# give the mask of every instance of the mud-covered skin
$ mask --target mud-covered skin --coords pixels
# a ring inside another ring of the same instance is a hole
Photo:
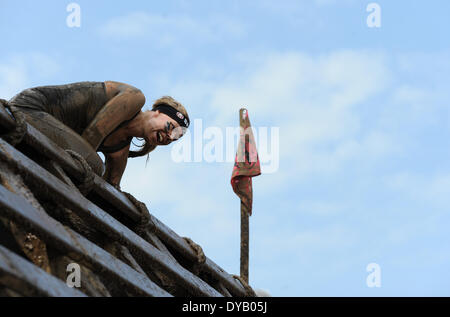
[[[108,102],[99,113],[83,135],[87,139],[91,140],[93,146],[96,146],[102,135],[104,135],[114,128],[119,124],[119,128],[117,128],[104,139],[102,145],[109,146],[122,142],[133,137],[138,137],[143,138],[150,144],[155,146],[160,145],[168,145],[173,141],[166,127],[168,125],[174,128],[180,127],[178,123],[168,116],[158,111],[140,111],[145,102],[145,97],[140,90],[129,85],[117,82],[105,81],[107,98],[110,98]],[[127,146],[113,153],[104,153],[106,166],[105,170],[104,179],[114,186],[119,186],[123,174],[126,167],[129,154],[130,145],[129,142]],[[125,120],[130,120],[124,125],[120,125]],[[120,116],[122,120],[116,120]],[[136,116],[136,109],[138,109],[138,113]]]
[[[105,96],[107,101],[82,133],[82,137],[90,143],[94,149],[97,149],[103,141],[103,145],[110,146],[126,139],[129,135],[125,136],[124,129],[119,129],[119,131],[114,131],[120,124],[134,117],[141,109],[145,102],[145,96],[140,90],[127,84],[111,81],[105,81]]]
[[[98,167],[100,159],[89,159],[93,156],[99,157],[95,152],[102,143],[107,146],[112,146],[125,141],[131,141],[130,135],[122,133],[127,130],[122,128],[123,123],[137,115],[145,102],[145,96],[136,88],[123,83],[107,81],[108,82],[82,82],[64,85],[48,86],[43,86],[26,89],[15,96],[9,101],[10,105],[19,109],[26,113],[28,122],[65,149],[72,149],[80,153],[97,172],[102,169]],[[125,147],[116,153],[105,153],[106,163],[105,179],[114,185],[118,184],[125,168],[126,163],[121,154],[128,153],[129,143],[125,142]],[[52,124],[59,127],[53,132],[48,122],[61,122],[61,125]],[[91,147],[84,145],[85,140]],[[119,162],[115,158],[120,157]]]
[[[95,173],[101,176],[104,170],[103,163],[101,159],[96,152],[85,139],[81,138],[81,134],[107,101],[105,85],[103,82],[81,82],[66,85],[48,86],[43,86],[26,89],[15,96],[8,102],[8,106],[22,112],[27,123],[31,125],[65,150],[72,150],[82,155],[91,167]]]
[[[157,110],[142,112],[141,109],[145,102],[145,96],[140,90],[128,84],[112,81],[103,82],[83,82],[65,85],[35,87],[23,91],[10,100],[10,104],[23,110],[29,116],[28,120],[38,129],[54,141],[65,149],[76,151],[85,158],[97,174],[103,169],[98,166],[101,161],[95,151],[102,151],[105,156],[105,171],[102,177],[114,186],[118,186],[127,164],[128,157],[137,155],[130,155],[130,144],[133,137],[144,138],[151,151],[158,145],[167,145],[180,136],[172,137],[172,131],[180,125],[173,119]],[[54,117],[57,121],[70,128],[65,131],[54,132],[48,125],[48,121],[44,116]]]
[[[86,128],[102,108],[108,101],[104,82],[82,82],[63,85],[47,86],[43,86],[26,89],[12,98],[9,102],[12,106],[25,109],[45,112],[51,115],[79,134],[81,135]]]
[[[145,103],[145,98],[143,94],[139,89],[123,83],[111,81],[106,81],[105,86],[106,96],[109,101],[105,105],[86,129],[82,135],[95,149],[101,144],[105,146],[113,146],[126,140],[131,140],[132,137],[139,136],[137,131],[130,131],[128,124],[120,126],[123,122],[135,117]],[[119,186],[123,174],[127,164],[130,142],[128,145],[117,151],[112,153],[105,153],[105,170],[104,179],[114,186]]]

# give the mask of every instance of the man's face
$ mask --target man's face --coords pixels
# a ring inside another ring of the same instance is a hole
[[[184,133],[184,128],[180,127],[180,125],[174,120],[165,114],[161,113],[157,111],[158,115],[154,117],[154,127],[149,138],[150,142],[155,145],[167,145],[176,140],[182,137]]]

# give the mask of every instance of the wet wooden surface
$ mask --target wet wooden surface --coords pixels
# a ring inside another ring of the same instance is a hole
[[[119,280],[134,291],[146,296],[171,296],[151,281],[145,276],[139,273],[101,248],[80,235],[71,229],[64,226],[49,216],[44,217],[40,214],[22,197],[11,192],[4,187],[0,185],[0,214],[31,228],[42,236],[46,242],[62,252],[68,252],[76,255],[76,257],[84,260],[90,263],[101,271],[105,271]]]
[[[62,281],[44,271],[23,258],[19,256],[0,245],[0,284],[5,283],[8,287],[13,288],[20,293],[24,289],[31,288],[33,293],[39,296],[66,297],[85,297],[86,295],[74,288],[70,288]],[[23,295],[31,295],[30,293]]]
[[[93,227],[102,232],[112,239],[123,243],[129,248],[135,250],[151,265],[155,265],[171,278],[179,285],[195,295],[200,296],[221,296],[220,293],[198,277],[176,263],[166,255],[154,247],[149,243],[80,194],[74,191],[67,185],[33,161],[27,157],[3,140],[0,140],[0,158],[19,169],[27,178],[36,184],[41,185],[35,190],[42,190],[41,194],[50,197],[64,206],[74,211],[78,216],[92,224]]]
[[[71,156],[61,149],[52,141],[42,134],[29,124],[27,124],[27,133],[24,139],[24,143],[56,162],[72,177],[80,181],[83,176],[83,172],[78,164],[74,162]],[[184,239],[179,236],[155,217],[150,215],[154,225],[149,236],[145,237],[147,241],[155,245],[157,250],[165,256],[159,262],[169,259],[173,261],[173,257],[164,245],[165,244],[170,247],[191,262],[197,261],[197,255],[186,242]],[[117,210],[136,222],[140,220],[140,214],[136,207],[126,198],[126,196],[106,182],[100,177],[96,175],[94,182],[93,191],[101,197],[114,205]],[[222,283],[223,287],[227,288],[230,293],[235,296],[245,296],[245,290],[240,283],[211,260],[208,257],[205,264],[201,268],[212,277]],[[98,226],[102,227],[102,213],[90,215],[87,211],[92,204],[85,199],[88,203],[77,203],[78,208],[89,217],[94,217]],[[10,128],[14,122],[4,108],[0,105],[0,125]],[[61,190],[69,196],[63,196],[61,200],[71,206],[78,197],[69,194],[67,188]],[[25,170],[34,168],[25,161],[19,162],[14,160],[13,164],[22,166]],[[119,230],[114,230],[112,234],[120,237],[122,234],[123,225]],[[139,239],[135,237],[127,242],[133,245],[139,244]],[[62,193],[49,184],[45,185],[54,189],[50,190],[59,196]],[[41,175],[31,173],[36,181],[46,177]],[[15,153],[0,153],[7,158]],[[130,232],[136,235],[132,231],[127,230],[126,238],[130,235]],[[212,294],[218,294],[218,292],[211,287]],[[101,209],[96,206],[96,210]],[[5,145],[9,145],[5,141]],[[107,215],[103,210],[102,212]]]
[[[0,103],[0,125],[1,129],[5,131],[9,131],[13,129],[16,126],[15,121],[7,111],[1,102]]]
[[[50,159],[52,159],[59,163],[70,175],[81,181],[83,173],[78,165],[73,161],[72,157],[30,125],[27,126],[28,131],[24,141],[33,148],[40,151]],[[134,221],[140,221],[140,213],[132,203],[127,199],[125,195],[118,191],[99,176],[95,176],[93,191],[107,201],[111,202],[118,210],[126,215]],[[197,256],[184,239],[179,236],[154,216],[150,215],[152,222],[156,226],[151,230],[154,230],[158,238],[184,256],[190,261],[197,261]],[[211,260],[208,257],[203,267],[205,271],[215,278],[221,281],[225,287],[227,287],[234,296],[244,296],[245,292],[244,288],[226,272]]]

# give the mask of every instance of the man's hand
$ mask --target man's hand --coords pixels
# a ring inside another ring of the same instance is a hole
[[[115,187],[120,187],[120,182],[125,169],[127,164],[128,156],[130,145],[129,145],[124,148],[118,151],[113,153],[109,153],[105,154],[105,162],[106,164],[105,173],[103,177],[106,181]]]

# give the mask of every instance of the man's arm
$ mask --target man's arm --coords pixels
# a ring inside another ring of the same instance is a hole
[[[105,84],[108,101],[96,115],[83,132],[82,137],[96,150],[106,136],[107,136],[122,122],[130,119],[138,112],[139,112],[145,103],[145,96],[140,90],[127,84],[110,81],[106,81]]]
[[[112,153],[105,154],[105,161],[106,165],[105,172],[103,178],[112,185],[120,188],[120,182],[125,169],[127,164],[128,156],[130,145],[129,145],[124,148],[116,152]]]

